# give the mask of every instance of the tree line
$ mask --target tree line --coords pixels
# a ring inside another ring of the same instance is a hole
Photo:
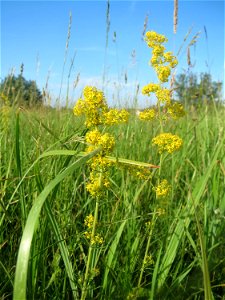
[[[208,73],[201,73],[199,77],[196,73],[182,73],[177,76],[174,84],[175,96],[175,100],[180,102],[185,105],[185,107],[192,105],[196,106],[200,106],[213,103],[219,104],[223,103],[222,94],[222,82],[213,81],[211,75]],[[36,81],[32,80],[26,80],[21,73],[19,76],[11,75],[7,76],[0,84],[0,106],[4,104],[6,98],[9,105],[25,105],[31,107],[44,104],[44,97],[42,93],[38,87]]]

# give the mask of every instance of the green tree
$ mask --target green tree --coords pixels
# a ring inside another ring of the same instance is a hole
[[[200,106],[213,103],[213,101],[218,104],[221,104],[222,98],[222,82],[217,82],[213,81],[211,75],[208,73],[201,73],[199,77],[193,73],[185,74],[187,73],[182,73],[177,76],[175,83],[175,88],[177,99],[181,102],[186,106],[192,105],[196,106]]]
[[[10,105],[25,105],[29,106],[40,105],[43,103],[43,96],[41,92],[37,86],[36,82],[32,80],[27,80],[20,74],[19,76],[9,75],[2,81],[0,85],[0,91],[2,96],[3,94],[5,98],[6,96]]]

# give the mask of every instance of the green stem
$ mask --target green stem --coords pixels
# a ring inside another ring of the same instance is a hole
[[[151,239],[156,219],[156,208],[153,214],[153,218],[150,227],[151,225],[150,232],[148,238],[147,244],[144,257],[142,264],[141,271],[138,282],[138,287],[142,286],[141,285],[142,280],[144,271],[145,269],[146,262],[149,251]]]
[[[87,290],[89,278],[89,274],[90,266],[93,254],[93,246],[92,241],[94,240],[96,229],[97,222],[98,218],[99,202],[99,198],[96,198],[96,203],[95,207],[94,220],[92,231],[89,248],[88,252],[88,256],[87,261],[85,275],[82,289],[81,300],[87,299],[86,298],[87,294]]]

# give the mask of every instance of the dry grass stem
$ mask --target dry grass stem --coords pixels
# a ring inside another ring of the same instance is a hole
[[[178,17],[178,0],[174,0],[174,12],[173,23],[174,27],[173,30],[174,28],[174,33],[178,32],[177,31]]]

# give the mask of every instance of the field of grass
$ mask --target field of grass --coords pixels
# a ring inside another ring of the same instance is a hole
[[[83,137],[86,132],[83,120],[74,116],[71,110],[50,110],[46,108],[11,111],[8,119],[1,123],[0,142],[0,299],[22,299],[26,289],[27,299],[80,299],[82,294],[89,299],[225,299],[225,204],[225,134],[224,129],[225,109],[206,106],[199,110],[189,110],[185,116],[178,121],[167,121],[165,128],[169,132],[175,132],[184,140],[181,150],[165,157],[162,169],[152,169],[152,180],[141,180],[132,175],[132,169],[121,168],[116,164],[110,171],[110,188],[99,202],[97,231],[103,238],[103,243],[93,244],[87,275],[86,269],[90,244],[84,233],[88,230],[84,222],[87,216],[95,213],[95,201],[86,190],[89,173],[86,161],[93,153],[80,156],[85,147]],[[127,124],[112,126],[111,131],[117,138],[113,156],[160,165],[160,157],[150,140],[159,133],[159,123],[139,121],[134,112]],[[157,200],[153,188],[158,172],[171,183],[171,191],[168,198]],[[86,275],[86,290],[82,292]]]

